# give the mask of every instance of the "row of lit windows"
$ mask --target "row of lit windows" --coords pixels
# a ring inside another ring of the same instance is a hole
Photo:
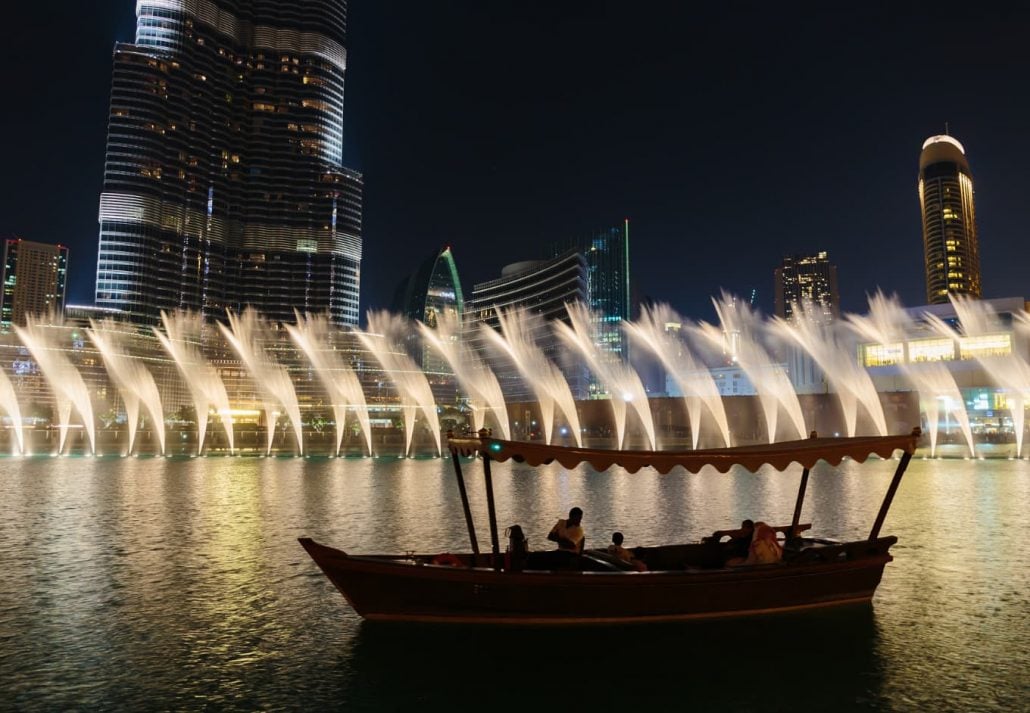
[[[887,344],[863,344],[860,349],[860,358],[863,365],[867,367],[889,366],[906,362],[906,346],[908,363],[916,363],[973,359],[1006,356],[1012,354],[1012,341],[1011,334],[995,334],[972,337],[960,337],[957,341],[949,338],[930,338],[910,341],[905,344],[899,342]]]

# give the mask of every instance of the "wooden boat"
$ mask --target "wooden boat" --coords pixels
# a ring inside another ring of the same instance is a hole
[[[870,601],[876,589],[896,538],[879,533],[920,435],[919,428],[908,435],[889,437],[818,438],[767,445],[683,452],[597,450],[498,440],[481,431],[479,437],[448,438],[472,550],[462,554],[351,555],[302,537],[300,543],[359,614],[369,620],[520,624],[581,624],[666,621],[755,614]],[[529,553],[524,560],[500,552],[490,464],[511,459],[535,466],[556,462],[569,469],[586,462],[599,472],[618,465],[633,473],[646,466],[665,473],[678,466],[694,473],[709,465],[722,472],[739,465],[753,472],[767,463],[780,472],[796,461],[803,469],[791,524],[776,528],[786,534],[783,562],[756,566],[727,566],[725,548],[717,535],[699,543],[637,548],[634,555],[648,566],[643,573],[601,551]],[[800,534],[811,526],[799,522],[810,470],[819,459],[836,466],[846,457],[862,463],[872,454],[888,459],[901,450],[901,458],[867,539],[838,542]],[[461,457],[482,458],[492,551],[480,553],[461,468]]]

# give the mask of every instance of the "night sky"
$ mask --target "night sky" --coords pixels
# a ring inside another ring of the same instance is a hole
[[[464,286],[496,277],[508,262],[541,257],[548,242],[631,219],[632,267],[640,296],[667,301],[687,316],[711,319],[709,296],[724,288],[746,295],[756,287],[761,308],[772,311],[772,270],[786,253],[827,250],[838,267],[844,309],[862,310],[865,293],[881,286],[912,305],[925,302],[916,178],[921,142],[946,126],[964,144],[973,170],[985,296],[1030,295],[1030,199],[1030,11],[999,7],[911,3],[802,5],[794,3],[581,2],[577,0],[350,0],[345,161],[366,174],[362,308],[388,306],[396,283],[437,247],[452,244]],[[134,0],[66,1],[7,7],[0,31],[0,159],[0,232],[72,247],[69,303],[91,302],[113,43],[134,38]]]

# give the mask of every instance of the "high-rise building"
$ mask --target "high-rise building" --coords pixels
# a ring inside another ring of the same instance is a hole
[[[397,286],[393,300],[392,311],[413,320],[417,320],[432,328],[436,327],[440,318],[446,316],[454,318],[459,329],[465,306],[464,297],[453,254],[449,245],[430,254],[415,271]],[[450,368],[445,361],[430,345],[424,345],[417,358],[424,371],[431,374],[449,374]]]
[[[437,315],[451,313],[460,319],[464,311],[464,297],[453,254],[450,245],[435,251],[422,262],[415,272],[401,282],[396,289],[391,310],[409,318],[421,321],[432,327],[436,324]]]
[[[837,277],[837,268],[829,261],[827,252],[823,251],[812,255],[801,255],[785,256],[780,267],[774,270],[775,309],[776,315],[784,319],[793,319],[799,305],[811,304],[814,311],[809,317],[817,316],[821,320],[829,321],[839,317],[840,302]]]
[[[572,249],[583,255],[587,266],[587,303],[597,319],[596,330],[597,345],[601,351],[610,355],[614,359],[626,362],[629,358],[629,343],[621,325],[632,318],[631,301],[629,251],[629,221],[624,219],[623,223],[585,237],[556,242],[552,248],[552,254],[556,256]]]
[[[931,136],[925,141],[920,155],[918,188],[922,217],[927,299],[928,304],[948,303],[948,294],[969,295],[978,298],[982,295],[979,253],[975,214],[972,176],[963,146],[950,135]]]
[[[588,267],[584,256],[578,250],[570,250],[552,259],[525,261],[505,266],[499,279],[474,285],[464,324],[466,336],[474,349],[486,355],[488,350],[479,330],[482,325],[500,331],[497,310],[523,309],[542,318],[536,324],[534,340],[544,353],[561,368],[576,398],[585,398],[587,386],[582,365],[579,360],[573,359],[552,330],[550,322],[557,320],[569,322],[566,304],[588,301]],[[493,366],[507,398],[514,401],[527,400],[532,397],[531,391],[521,381],[512,365],[503,360]]]
[[[3,289],[0,295],[0,330],[9,331],[13,325],[24,326],[27,316],[46,315],[52,313],[59,315],[64,310],[69,249],[64,246],[34,242],[13,237],[5,242],[3,269]]]
[[[115,46],[104,184],[99,213],[100,235],[96,290],[96,305],[120,309],[139,322],[155,322],[161,309],[189,308],[214,317],[250,304],[272,320],[293,320],[293,310],[328,313],[337,324],[358,323],[363,178],[342,165],[346,0],[138,0],[135,43]]]

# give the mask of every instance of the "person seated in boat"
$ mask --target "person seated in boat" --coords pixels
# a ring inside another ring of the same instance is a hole
[[[647,566],[641,561],[636,558],[631,551],[623,546],[624,538],[623,534],[617,531],[612,534],[612,543],[607,547],[606,552],[610,555],[619,559],[631,565],[638,571],[647,571]]]
[[[615,531],[612,536],[612,542],[606,549],[607,553],[628,563],[633,560],[633,556],[631,552],[623,546],[624,537],[621,532]]]
[[[783,553],[782,546],[778,543],[775,530],[764,522],[756,522],[754,529],[754,533],[747,558],[743,564],[750,565],[770,564],[782,561]]]
[[[557,543],[558,550],[581,554],[585,543],[584,531],[581,525],[583,511],[578,507],[573,507],[569,512],[568,518],[558,520],[547,536],[548,540]]]
[[[734,532],[730,533],[730,538],[726,544],[727,555],[731,558],[737,558],[746,559],[748,555],[755,527],[755,523],[749,519],[745,519],[742,523],[740,528]]]

